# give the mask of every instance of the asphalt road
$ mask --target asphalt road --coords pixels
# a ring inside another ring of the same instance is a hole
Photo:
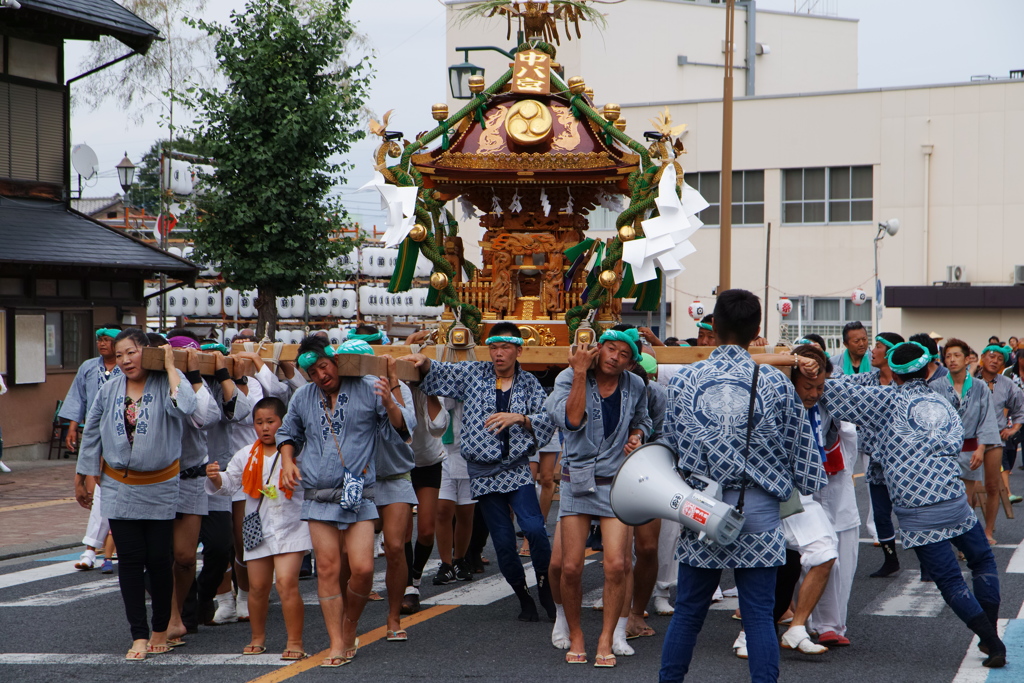
[[[137,663],[122,660],[130,640],[115,577],[66,570],[73,557],[62,551],[0,563],[0,680],[4,683],[68,681],[119,681],[143,678],[147,681],[324,681],[355,676],[364,681],[415,680],[446,681],[594,680],[657,680],[662,638],[670,618],[653,616],[649,621],[659,635],[631,641],[637,655],[619,658],[619,666],[611,671],[564,664],[562,652],[550,646],[550,623],[526,624],[515,621],[517,603],[504,587],[493,561],[486,575],[474,583],[435,587],[426,579],[422,590],[425,610],[409,628],[408,643],[384,642],[385,602],[370,603],[361,624],[363,646],[354,662],[334,671],[308,666],[320,660],[289,666],[271,654],[255,657],[239,655],[250,638],[247,623],[203,628],[176,652]],[[1016,620],[1024,601],[1024,573],[1001,574],[1003,603],[1001,616],[1010,621],[1010,666],[994,673],[979,668],[980,656],[971,649],[972,635],[942,602],[933,584],[920,583],[913,553],[900,551],[904,570],[892,579],[871,579],[867,576],[881,562],[881,551],[863,542],[848,622],[852,646],[814,657],[782,651],[781,679],[828,683],[885,682],[1003,681],[1024,679],[1024,622]],[[689,680],[708,682],[748,680],[747,663],[734,657],[730,648],[739,626],[731,617],[734,599],[714,607],[701,635]],[[305,645],[312,654],[328,645],[316,598],[315,579],[300,582],[306,604]],[[1000,517],[995,554],[1003,572],[1024,536],[1024,523]],[[284,625],[273,594],[268,626],[270,654],[284,648]],[[601,584],[600,554],[584,570],[585,604],[597,598]],[[585,608],[584,623],[591,659],[600,627],[601,613]],[[1024,550],[1019,552],[1012,569],[1024,572]],[[866,510],[866,495],[858,478],[858,494],[862,511]],[[382,578],[384,563],[380,558],[376,568]],[[722,586],[732,585],[726,571]]]

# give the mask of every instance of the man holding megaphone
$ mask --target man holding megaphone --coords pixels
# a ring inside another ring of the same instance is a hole
[[[785,563],[785,539],[779,515],[780,503],[790,498],[794,488],[809,495],[826,485],[826,476],[805,411],[790,379],[772,366],[757,366],[746,350],[760,332],[761,307],[758,298],[744,289],[722,291],[714,308],[713,325],[719,346],[708,359],[679,372],[670,385],[664,440],[676,454],[680,472],[707,477],[724,488],[723,500],[744,515],[743,527],[735,541],[722,546],[687,526],[680,537],[677,553],[679,563],[678,590],[675,612],[664,640],[660,681],[682,681],[688,670],[696,642],[723,569],[734,569],[747,643],[749,669],[754,683],[778,681],[779,649],[773,617],[777,568]]]

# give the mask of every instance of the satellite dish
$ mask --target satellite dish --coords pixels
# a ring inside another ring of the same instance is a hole
[[[77,173],[85,180],[89,180],[96,176],[98,172],[98,159],[96,154],[93,149],[86,144],[81,144],[73,146],[71,157],[72,163]]]

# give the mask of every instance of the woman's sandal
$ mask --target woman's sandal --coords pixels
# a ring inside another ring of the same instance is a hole
[[[585,652],[566,652],[565,659],[566,663],[571,664],[587,664],[587,656]]]
[[[616,657],[613,653],[609,655],[596,655],[594,667],[597,668],[614,668],[617,663]]]
[[[125,657],[126,661],[142,661],[146,659],[148,655],[147,651],[143,651],[131,649],[127,653]]]
[[[657,634],[652,627],[646,626],[638,631],[630,633],[627,629],[626,638],[628,640],[630,640],[642,637],[651,637]]]
[[[165,642],[169,647],[174,648],[185,646],[187,643],[184,639],[179,637],[180,638],[170,638]]]
[[[149,644],[147,647],[146,655],[152,655],[165,654],[171,652],[173,648],[168,644],[155,645]]]
[[[387,630],[386,633],[386,640],[389,642],[406,642],[408,639],[408,635],[406,630],[402,629],[397,631]]]
[[[299,650],[285,650],[281,656],[281,660],[288,661],[297,661],[305,659],[309,656],[306,652]]]
[[[331,656],[324,659],[319,666],[322,668],[338,668],[349,663],[352,660],[341,656]]]
[[[242,655],[259,655],[265,653],[267,649],[265,645],[248,645],[243,648]]]

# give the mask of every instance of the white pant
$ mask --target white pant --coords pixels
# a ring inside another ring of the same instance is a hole
[[[677,585],[679,564],[675,561],[675,553],[681,529],[678,522],[662,519],[658,545],[658,574],[653,596],[668,598],[670,589]]]
[[[839,558],[832,568],[828,584],[810,617],[810,622],[818,633],[833,631],[840,635],[845,635],[847,628],[846,624],[848,603],[858,561],[859,549],[859,528],[837,532]]]
[[[82,543],[87,546],[99,549],[104,547],[105,540],[109,531],[109,523],[107,519],[101,516],[101,486],[96,486],[94,490],[93,500],[86,531]]]

